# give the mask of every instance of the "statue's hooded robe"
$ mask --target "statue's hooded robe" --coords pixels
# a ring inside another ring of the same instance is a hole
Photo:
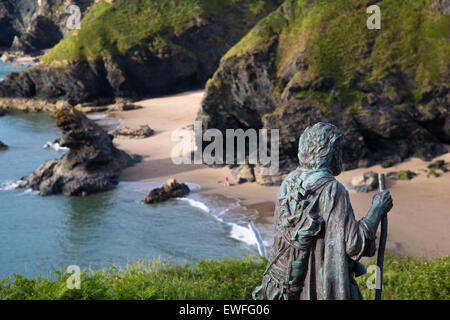
[[[364,266],[357,261],[363,256],[373,256],[375,252],[375,235],[370,233],[363,220],[359,221],[355,219],[347,191],[334,177],[329,170],[305,170],[298,168],[287,177],[281,187],[279,192],[274,217],[275,221],[275,236],[268,265],[264,274],[262,285],[256,288],[253,294],[254,299],[300,299],[304,300],[317,299],[335,300],[340,299],[363,299],[354,277],[365,273]]]

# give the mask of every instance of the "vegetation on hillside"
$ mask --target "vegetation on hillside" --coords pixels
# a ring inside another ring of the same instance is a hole
[[[302,83],[322,76],[331,77],[348,104],[361,100],[361,94],[351,86],[358,74],[367,85],[389,75],[393,70],[400,69],[414,74],[418,83],[425,87],[431,82],[440,82],[450,66],[450,16],[430,9],[435,1],[425,0],[410,1],[398,0],[382,0],[375,3],[381,10],[381,30],[368,30],[366,22],[370,15],[366,13],[366,9],[374,1],[360,0],[293,0],[284,2],[279,10],[273,12],[259,23],[234,47],[228,52],[224,59],[234,56],[239,56],[253,50],[265,50],[271,39],[278,38],[278,47],[276,51],[276,76],[280,78],[287,64],[303,50],[308,60],[308,71],[298,71],[293,80]],[[283,96],[285,87],[279,88],[274,91],[274,97],[278,98]],[[328,95],[322,99],[326,105],[330,105],[334,97]],[[420,96],[420,88],[406,88],[412,91],[414,97]],[[302,92],[303,95],[320,95],[322,92]]]
[[[274,10],[281,1],[271,0],[116,0],[111,3],[101,0],[90,10],[81,23],[81,29],[72,31],[70,35],[51,50],[43,58],[44,63],[60,62],[110,57],[123,54],[131,48],[138,45],[146,45],[154,51],[170,43],[170,37],[182,31],[186,25],[204,17],[212,17],[219,21],[225,21],[234,27],[250,28],[263,16]]]
[[[61,272],[56,272],[53,278],[38,277],[30,279],[24,278],[16,274],[0,281],[0,299],[133,299],[206,299],[229,299],[234,300],[251,299],[251,294],[254,288],[259,285],[267,262],[250,257],[241,260],[201,261],[192,266],[187,265],[176,266],[156,261],[149,263],[142,262],[131,265],[123,269],[112,266],[107,270],[92,272],[83,271],[81,278],[81,290],[71,290],[67,288],[67,280],[69,276]],[[450,281],[449,277],[450,263],[450,257],[438,258],[429,261],[422,259],[415,259],[408,257],[393,257],[389,256],[385,258],[383,296],[384,299],[450,299]],[[357,279],[365,299],[374,299],[374,290],[368,290],[366,283],[372,275],[368,274]],[[372,259],[366,265],[375,264]]]

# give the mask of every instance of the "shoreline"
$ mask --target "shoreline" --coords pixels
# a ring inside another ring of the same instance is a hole
[[[13,52],[5,51],[0,56],[0,60],[6,63],[22,65],[34,65],[40,63],[41,60],[43,55],[38,55],[22,54]]]
[[[262,186],[255,183],[236,184],[228,167],[218,168],[211,168],[204,165],[174,165],[170,157],[172,148],[178,143],[171,140],[172,132],[193,124],[201,103],[204,91],[197,90],[164,97],[142,100],[135,103],[143,109],[110,113],[111,117],[123,119],[123,126],[134,128],[148,124],[155,132],[154,136],[144,139],[134,139],[118,138],[114,140],[117,147],[129,153],[142,156],[142,161],[134,166],[125,170],[121,177],[121,181],[135,181],[146,182],[165,181],[172,177],[183,182],[194,183],[201,186],[200,195],[219,195],[239,199],[245,210],[258,212],[255,222],[264,234],[273,228],[273,211],[279,186]],[[387,180],[387,186],[390,190],[394,200],[394,208],[389,214],[389,230],[387,251],[395,255],[407,255],[418,257],[432,258],[437,255],[444,256],[450,255],[450,236],[447,229],[450,224],[450,198],[445,190],[450,190],[450,171],[437,178],[428,178],[419,169],[426,168],[429,163],[416,158],[412,158],[385,170],[379,165],[351,170],[343,172],[337,179],[346,186],[351,179],[359,173],[371,171],[382,173],[403,170],[413,170],[419,175],[411,180],[403,181]],[[352,204],[357,220],[361,219],[369,210],[375,191],[362,194],[349,189]],[[434,159],[450,162],[450,152]],[[229,176],[231,187],[223,187],[224,176]]]

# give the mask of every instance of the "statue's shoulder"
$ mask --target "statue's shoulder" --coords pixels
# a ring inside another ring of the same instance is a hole
[[[284,198],[291,192],[293,188],[300,183],[300,178],[301,172],[298,167],[297,169],[289,173],[283,181],[279,190],[277,198],[280,199]]]
[[[336,179],[331,179],[325,183],[324,186],[323,190],[334,195],[343,195],[347,197],[349,196],[348,192],[344,185]]]

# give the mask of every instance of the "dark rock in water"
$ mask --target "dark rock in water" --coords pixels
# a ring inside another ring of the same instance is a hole
[[[0,109],[0,117],[6,115],[7,111],[1,108]]]
[[[137,138],[142,139],[147,138],[153,135],[154,134],[154,130],[153,130],[147,125],[143,125],[136,129],[131,129],[127,127],[121,129],[115,132],[115,136],[118,137]]]
[[[0,151],[7,150],[9,147],[1,141],[0,142]]]
[[[119,177],[123,169],[133,164],[134,160],[126,153],[115,148],[112,142],[113,138],[81,112],[73,108],[62,108],[54,112],[53,116],[58,126],[62,131],[62,136],[59,140],[60,145],[70,149],[61,159],[48,162],[24,179],[21,187],[40,191],[41,196],[62,193],[67,196],[84,195],[110,190],[115,187],[119,181]]]
[[[152,190],[148,196],[142,200],[145,203],[150,204],[163,202],[173,198],[183,197],[189,193],[190,191],[189,187],[183,183],[179,183],[174,179],[170,179],[160,188]]]
[[[356,176],[352,179],[348,185],[349,190],[350,189],[354,189],[359,192],[370,192],[376,190],[378,187],[378,174],[373,172],[368,172],[366,173],[360,174]]]
[[[320,122],[332,123],[341,129],[345,135],[343,158],[344,170],[374,165],[389,160],[398,163],[411,156],[416,156],[426,160],[447,152],[443,145],[450,143],[450,75],[443,43],[448,43],[443,35],[439,39],[420,33],[412,45],[421,47],[424,51],[433,52],[441,58],[433,61],[441,67],[435,69],[415,58],[412,64],[403,63],[411,58],[409,47],[394,41],[383,41],[380,33],[374,33],[361,37],[355,36],[363,30],[356,24],[347,25],[356,32],[342,29],[343,17],[360,18],[358,6],[347,6],[344,0],[333,1],[325,5],[320,2],[302,2],[287,0],[281,7],[259,23],[245,38],[222,58],[220,66],[206,87],[206,93],[197,119],[202,121],[204,129],[216,128],[225,133],[225,129],[280,129],[280,172],[286,173],[290,171],[289,164],[297,162],[298,139],[305,128]],[[437,13],[430,14],[428,1],[420,5],[420,12],[402,5],[398,10],[406,10],[421,22],[421,28],[432,28],[435,22],[427,16],[441,15]],[[383,25],[394,33],[418,29],[405,20],[399,25]],[[272,182],[272,177],[261,177],[260,181],[265,184]],[[424,73],[428,74],[426,82],[421,79]],[[320,12],[324,13],[320,19],[315,15]],[[307,31],[302,23],[308,23]],[[335,43],[341,43],[338,50]]]

